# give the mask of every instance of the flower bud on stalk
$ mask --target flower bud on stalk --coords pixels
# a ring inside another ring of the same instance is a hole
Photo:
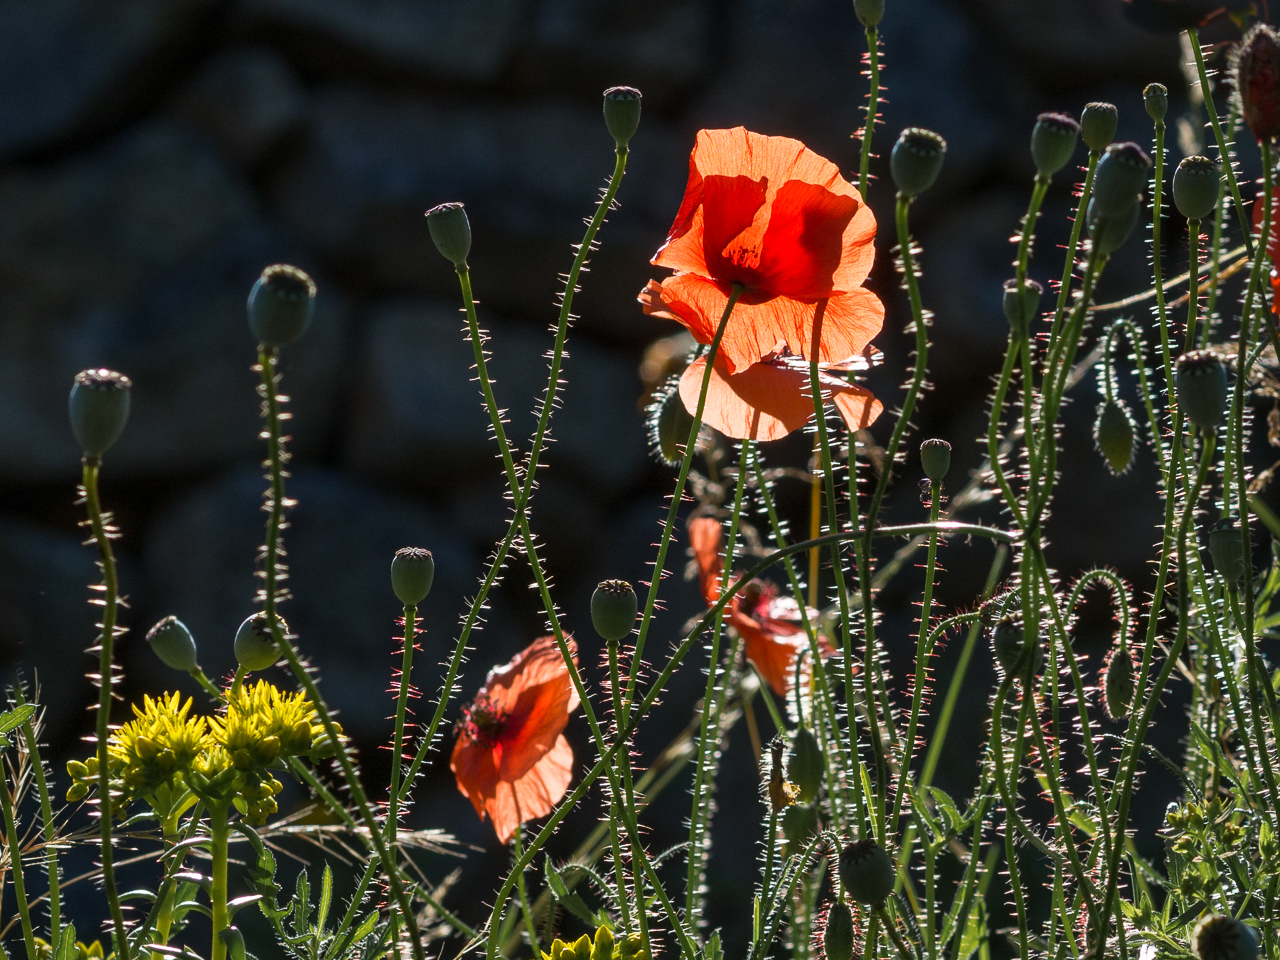
[[[940,439],[927,439],[920,445],[920,460],[922,468],[925,474],[932,482],[937,483],[942,481],[949,469],[951,456],[951,445],[945,441]]]
[[[1232,55],[1229,71],[1239,112],[1258,141],[1269,141],[1280,133],[1280,32],[1267,23],[1257,23],[1250,29]]]
[[[1080,126],[1073,118],[1062,113],[1047,112],[1039,115],[1031,136],[1031,153],[1039,176],[1048,178],[1066,166],[1075,150],[1079,138]]]
[[[928,130],[912,127],[903,130],[891,153],[891,174],[900,196],[912,198],[927,190],[935,181],[942,167],[946,149],[946,142],[940,135]]]
[[[1033,643],[1031,650],[1026,647],[1023,624],[1012,617],[1005,617],[996,624],[992,631],[991,638],[993,651],[1000,666],[1007,678],[1024,677],[1038,672],[1043,662],[1043,650],[1039,643]]]
[[[471,231],[468,218],[463,204],[458,201],[437,205],[426,212],[430,235],[440,253],[457,267],[461,267],[465,264],[471,245]]]
[[[1104,458],[1111,473],[1118,476],[1126,472],[1132,463],[1135,437],[1135,427],[1129,411],[1123,404],[1113,400],[1107,400],[1099,408],[1098,417],[1094,427],[1094,438],[1097,448]]]
[[[1245,568],[1241,530],[1235,516],[1230,515],[1220,519],[1209,529],[1209,548],[1216,572],[1231,586],[1238,586],[1244,577]]]
[[[838,899],[833,902],[828,911],[822,934],[822,947],[825,960],[852,960],[854,949],[854,933],[851,909],[843,899]]]
[[[146,639],[155,654],[166,666],[178,671],[189,672],[198,666],[196,643],[189,629],[176,616],[169,616],[157,623],[146,635]]]
[[[1018,282],[1015,278],[1004,282],[1003,289],[1002,310],[1012,330],[1019,339],[1025,338],[1032,322],[1038,314],[1043,291],[1042,284],[1027,278],[1020,292]]]
[[[248,671],[262,671],[273,665],[280,658],[280,652],[273,635],[267,616],[263,611],[252,615],[242,622],[237,631],[234,642],[234,651],[238,664]],[[280,621],[281,630],[287,630],[284,623]]]
[[[1135,143],[1128,142],[1109,146],[1096,167],[1090,209],[1096,209],[1098,217],[1115,218],[1128,209],[1136,195],[1142,192],[1152,171],[1152,162],[1146,153]]]
[[[1256,960],[1258,953],[1258,938],[1253,928],[1230,916],[1212,914],[1203,918],[1194,929],[1191,940],[1192,951],[1199,960]]]
[[[1118,110],[1113,104],[1102,102],[1094,102],[1086,105],[1082,112],[1080,124],[1082,136],[1091,153],[1100,153],[1113,141],[1118,123]]]
[[[1158,123],[1163,121],[1166,115],[1168,107],[1168,92],[1166,87],[1159,83],[1151,83],[1144,88],[1144,103],[1146,111],[1153,120]]]
[[[1195,426],[1205,433],[1216,429],[1225,411],[1227,395],[1227,372],[1220,359],[1213,352],[1197,350],[1183,354],[1178,360],[1175,376],[1176,395],[1179,406]]]
[[[433,556],[430,551],[419,547],[404,547],[395,553],[391,566],[391,578],[393,590],[398,599],[406,606],[417,606],[429,593],[432,587],[435,569]]]
[[[284,264],[278,264],[266,267],[248,295],[248,322],[252,333],[259,343],[271,348],[286,346],[298,340],[309,326],[313,318],[316,293],[316,285],[310,276],[296,267]]]
[[[1189,220],[1203,220],[1213,212],[1217,204],[1220,189],[1221,177],[1218,164],[1203,155],[1184,158],[1175,170],[1172,187],[1174,203],[1180,214]]]
[[[1126,644],[1119,644],[1108,654],[1103,671],[1103,705],[1108,716],[1115,721],[1127,717],[1131,709],[1135,692],[1135,667],[1132,655]]]
[[[642,95],[638,89],[627,86],[615,86],[605,90],[603,96],[603,114],[608,131],[613,137],[618,148],[626,148],[630,140],[637,130],[641,115]]]
[[[132,383],[128,377],[108,369],[89,369],[76,375],[68,400],[68,411],[73,434],[87,457],[99,457],[117,441],[125,426],[130,412],[130,394]]]
[[[895,869],[889,854],[873,839],[866,839],[849,842],[840,854],[839,868],[840,878],[844,893],[856,902],[871,906],[882,904],[892,892],[895,882]]]
[[[678,466],[683,458],[685,445],[694,421],[678,392],[678,378],[672,378],[668,385],[661,390],[649,408],[650,418],[650,438],[654,453],[666,466]]]
[[[638,609],[638,598],[630,582],[622,580],[607,580],[599,583],[591,598],[590,607],[592,622],[598,634],[607,641],[615,643],[629,635],[633,629]]]
[[[876,28],[883,18],[885,7],[885,0],[853,0],[854,12],[864,28]]]

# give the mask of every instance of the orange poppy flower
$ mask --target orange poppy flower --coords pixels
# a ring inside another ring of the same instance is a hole
[[[481,820],[488,816],[500,841],[507,844],[519,824],[550,813],[568,789],[572,774],[573,752],[563,733],[569,714],[579,706],[579,699],[553,636],[538,639],[504,666],[492,669],[474,701],[464,712],[450,763],[459,789],[472,803]],[[568,642],[576,664],[576,646],[571,638]]]
[[[809,360],[816,344],[817,359],[827,363],[843,362],[859,354],[881,328],[885,309],[879,300],[862,286],[873,264],[876,220],[856,188],[842,178],[836,166],[791,138],[762,136],[741,128],[700,131],[690,158],[690,174],[682,204],[667,239],[651,262],[676,272],[655,291],[667,311],[687,327],[700,343],[710,344],[735,283],[745,288],[731,315],[720,348],[727,373],[734,374],[783,349]]]
[[[1268,255],[1273,265],[1270,276],[1270,283],[1272,291],[1272,312],[1280,314],[1280,272],[1275,265],[1280,264],[1280,185],[1273,189],[1272,207],[1273,215],[1268,240]],[[1260,228],[1265,212],[1263,198],[1260,193],[1253,203],[1253,225],[1255,236],[1260,232]]]
[[[785,697],[794,684],[797,657],[809,647],[798,603],[793,598],[779,596],[776,586],[766,581],[753,580],[728,603],[727,621],[742,639],[746,656],[773,692]],[[703,597],[709,606],[719,599],[723,559],[720,554],[722,535],[721,523],[713,518],[704,516],[691,519],[687,526],[690,544],[698,570]],[[825,636],[819,635],[819,654],[824,659],[836,652]],[[816,616],[816,611],[809,611],[810,623]]]

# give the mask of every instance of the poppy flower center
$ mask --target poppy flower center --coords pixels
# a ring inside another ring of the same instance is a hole
[[[494,704],[487,694],[481,693],[472,704],[464,710],[460,726],[462,733],[473,742],[488,746],[494,745],[500,737],[509,716]]]

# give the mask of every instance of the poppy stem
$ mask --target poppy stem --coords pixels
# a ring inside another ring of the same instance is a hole
[[[404,620],[403,647],[399,681],[393,737],[391,745],[392,759],[388,797],[388,808],[386,830],[388,843],[394,847],[398,828],[400,776],[404,761],[404,739],[408,699],[410,694],[412,662],[418,633],[416,605],[406,605],[403,612]]]
[[[866,116],[860,147],[859,178],[859,191],[865,201],[869,179],[869,167],[874,129],[878,113],[880,86],[880,71],[878,30],[876,26],[867,26],[866,31],[868,54],[868,69],[869,87],[867,99]]]
[[[1077,267],[1080,239],[1086,216],[1087,206],[1092,194],[1092,186],[1101,151],[1090,151],[1085,175],[1074,214],[1071,232],[1066,251],[1055,310],[1046,347],[1046,360],[1053,356],[1060,328],[1065,316],[1068,299]],[[1052,366],[1046,362],[1045,378],[1049,376]]]
[[[534,958],[540,957],[541,949],[537,933],[536,924],[528,897],[524,869],[519,869],[516,874],[517,878],[517,887],[521,908],[525,918],[527,929],[527,933]],[[513,837],[513,855],[517,865],[522,857],[522,839],[523,827],[522,823],[517,823]]]

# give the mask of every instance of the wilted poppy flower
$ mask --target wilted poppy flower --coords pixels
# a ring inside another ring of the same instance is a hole
[[[796,658],[809,647],[798,604],[793,598],[779,596],[776,586],[766,581],[753,580],[731,599],[726,610],[728,623],[742,639],[746,656],[773,692],[785,697],[795,681]],[[705,601],[711,606],[720,598],[723,560],[720,554],[722,535],[721,524],[713,518],[704,516],[691,519],[687,526],[690,544],[699,573],[700,584]],[[824,636],[819,635],[819,653],[824,659],[836,651]],[[810,610],[809,617],[811,624],[817,613]]]
[[[817,329],[817,359],[838,364],[859,354],[881,328],[884,312],[882,302],[861,286],[873,264],[876,220],[857,190],[841,177],[837,167],[792,138],[763,136],[740,128],[700,131],[690,159],[690,173],[683,201],[667,240],[651,262],[676,272],[647,294],[656,299],[703,344],[711,344],[734,285],[745,288],[727,325],[719,351],[728,374],[735,374],[783,349],[810,359]]]
[[[504,666],[493,668],[472,704],[464,711],[451,761],[459,789],[472,803],[481,820],[488,816],[501,843],[507,843],[520,823],[548,814],[565,794],[572,776],[573,751],[562,733],[570,713],[580,702],[553,636],[538,639]],[[576,646],[570,638],[569,645],[576,659]]]

